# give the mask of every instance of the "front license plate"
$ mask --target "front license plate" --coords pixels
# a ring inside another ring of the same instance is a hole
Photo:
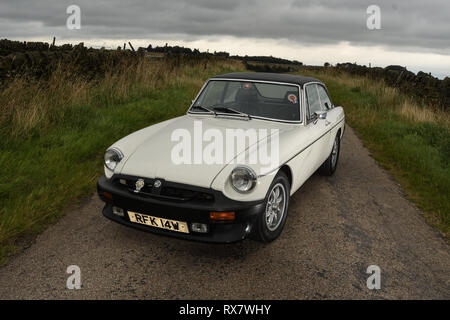
[[[186,222],[179,221],[161,218],[134,212],[128,211],[128,215],[131,222],[142,224],[163,229],[179,232],[185,233],[189,233],[188,226]]]

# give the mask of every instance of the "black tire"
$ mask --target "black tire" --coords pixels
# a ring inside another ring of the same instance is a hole
[[[290,188],[289,180],[284,172],[280,171],[276,176],[273,181],[270,187],[266,196],[265,204],[264,209],[258,216],[254,224],[251,236],[254,240],[260,241],[265,243],[269,243],[279,237],[284,227],[286,220],[289,208]],[[269,198],[271,197],[272,191],[276,192],[275,187],[280,191],[280,196],[282,191],[284,191],[285,202],[281,216],[281,220],[278,224],[274,230],[270,230],[270,229],[267,223],[267,218],[266,214],[269,203]]]
[[[319,169],[319,172],[324,175],[331,176],[335,171],[337,167],[339,158],[340,150],[340,136],[339,134],[335,137],[335,141],[333,142],[333,146],[329,156]],[[333,154],[335,150],[335,146],[337,146],[335,157],[336,156],[334,161],[333,157]]]

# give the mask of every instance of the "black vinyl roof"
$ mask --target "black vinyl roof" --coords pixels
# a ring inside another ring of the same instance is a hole
[[[298,75],[287,74],[273,73],[251,72],[240,72],[236,73],[229,73],[225,74],[217,75],[210,79],[219,78],[236,79],[265,81],[282,82],[296,84],[302,86],[310,82],[317,82],[322,83],[322,81],[311,77],[307,77]]]

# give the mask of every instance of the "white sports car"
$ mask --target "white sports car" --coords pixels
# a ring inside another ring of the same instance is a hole
[[[343,108],[334,105],[324,84],[317,79],[295,75],[262,73],[231,73],[212,77],[205,84],[185,115],[156,124],[135,132],[114,143],[105,153],[104,162],[105,175],[99,179],[97,187],[100,198],[106,203],[103,212],[104,216],[116,222],[143,230],[193,240],[224,243],[238,241],[250,236],[265,242],[275,240],[281,233],[287,218],[290,197],[317,169],[329,176],[335,171],[339,159],[340,142],[344,132],[345,120]]]

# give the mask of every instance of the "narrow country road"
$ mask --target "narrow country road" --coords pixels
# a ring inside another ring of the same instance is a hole
[[[69,211],[62,219],[39,236],[32,245],[0,268],[0,299],[117,299],[121,298],[170,299],[375,299],[437,298],[450,299],[450,249],[438,232],[425,223],[420,211],[406,199],[400,187],[371,157],[351,128],[347,127],[343,140],[340,162],[334,177],[326,177],[314,174],[293,197],[287,222],[281,237],[273,243],[266,245],[249,240],[230,245],[215,245],[183,241],[142,232],[110,222],[101,215],[102,204],[96,195],[77,208]],[[79,291],[66,289],[67,268],[70,264],[80,266],[82,287]],[[381,267],[381,290],[369,290],[365,284],[369,275],[365,271],[370,264]]]

